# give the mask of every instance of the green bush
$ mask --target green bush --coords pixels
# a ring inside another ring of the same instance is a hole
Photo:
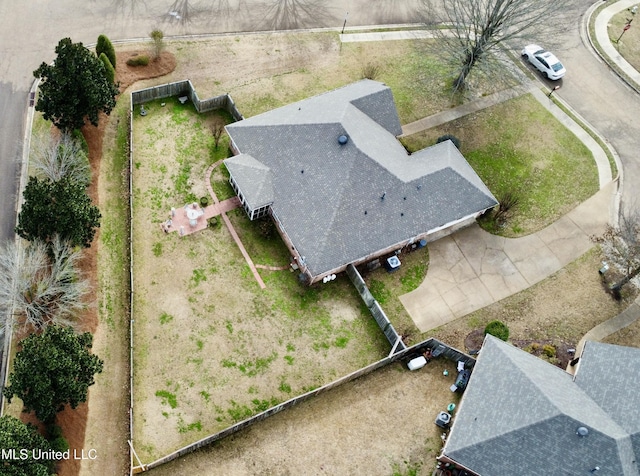
[[[64,452],[68,450],[69,450],[69,446],[68,442],[63,436],[59,436],[59,437],[51,439],[50,442],[51,449],[57,452]]]
[[[209,198],[210,197],[204,196],[200,198],[200,205],[203,207],[205,207],[209,205]]]
[[[47,438],[50,444],[52,450],[59,452],[63,452],[69,450],[69,445],[67,441],[63,435],[62,429],[59,425],[55,424],[47,424],[46,427]]]
[[[115,70],[105,53],[101,53],[99,57],[99,58],[102,62],[104,64],[105,70],[105,74],[107,78],[111,83],[115,83]]]
[[[208,219],[208,226],[209,228],[213,228],[217,227],[219,223],[218,216],[214,216]]]
[[[509,330],[506,324],[498,320],[495,320],[488,323],[485,328],[484,333],[485,335],[488,334],[492,335],[504,341],[507,341],[509,336]]]
[[[556,355],[556,349],[553,345],[547,344],[546,343],[543,347],[543,352],[546,356],[550,358],[554,358]]]
[[[456,137],[452,135],[448,134],[439,137],[438,138],[436,142],[437,143],[445,142],[447,140],[451,140],[456,147],[456,148],[460,149],[461,145],[460,140]]]
[[[62,428],[54,423],[46,425],[46,431],[49,440],[57,438],[62,436],[63,435],[62,430]]]
[[[116,55],[115,50],[110,40],[105,35],[101,34],[98,38],[96,46],[96,54],[99,58],[104,52],[115,71],[116,65]]]
[[[127,60],[127,65],[132,66],[145,66],[149,64],[150,60],[148,56],[146,55],[139,55],[131,58]]]

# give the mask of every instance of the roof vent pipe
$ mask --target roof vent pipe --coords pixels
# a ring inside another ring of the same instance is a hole
[[[343,145],[347,144],[348,140],[348,136],[347,136],[343,134],[338,137],[338,140],[339,144]]]
[[[589,432],[587,428],[585,427],[579,427],[576,432],[576,434],[580,437],[585,437],[587,436]]]

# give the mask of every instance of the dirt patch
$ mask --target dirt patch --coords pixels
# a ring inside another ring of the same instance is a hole
[[[420,370],[409,372],[403,364],[397,363],[324,393],[317,397],[274,416],[196,453],[191,454],[150,471],[153,476],[182,474],[209,475],[214,464],[216,474],[240,475],[357,474],[414,474],[418,476],[431,475],[435,465],[435,458],[442,445],[442,430],[433,423],[439,411],[445,410],[450,403],[459,404],[460,395],[449,390],[455,379],[454,373],[455,363],[436,358]],[[449,376],[442,376],[445,369],[449,371]]]

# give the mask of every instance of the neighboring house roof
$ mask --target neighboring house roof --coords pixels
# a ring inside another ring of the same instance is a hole
[[[638,475],[639,467],[635,455],[640,456],[638,407],[640,403],[638,373],[629,371],[640,367],[640,349],[622,347],[588,342],[583,352],[576,377],[530,354],[488,335],[484,343],[443,450],[444,456],[483,476],[520,475],[587,475],[598,466],[597,475]],[[588,436],[580,436],[577,431],[580,427],[588,429]]]
[[[367,79],[345,87],[286,106],[227,126],[227,131],[240,154],[224,162],[251,209],[263,206],[270,198],[272,212],[314,276],[362,259],[374,253],[483,211],[498,203],[452,143],[448,141],[409,156],[396,137],[401,129],[391,90],[383,84]],[[348,138],[347,144],[340,144],[338,138],[343,135]]]
[[[609,415],[618,424],[631,436],[634,452],[640,459],[640,349],[622,346],[612,345],[588,341],[585,345],[585,349],[582,354],[574,382]],[[638,474],[638,466],[634,474]]]

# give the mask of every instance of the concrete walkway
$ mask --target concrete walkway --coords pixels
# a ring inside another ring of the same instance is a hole
[[[558,108],[537,88],[528,88],[531,93],[590,148],[597,163],[601,188],[600,192],[554,224],[533,235],[518,239],[508,239],[486,234],[476,225],[430,245],[430,266],[427,278],[418,289],[400,298],[419,329],[425,332],[524,289],[544,279],[581,255],[592,246],[588,235],[601,233],[606,221],[616,222],[618,193],[616,183],[611,181],[611,171],[605,154],[587,133],[567,116],[558,113]],[[628,77],[622,78],[636,90],[640,90],[640,74],[618,52],[609,39],[607,25],[615,14],[634,5],[631,0],[620,0],[601,11],[595,19],[595,36],[603,52],[602,59],[609,64],[614,64]],[[578,343],[576,355],[580,355],[586,341],[599,341],[637,321],[640,317],[640,297],[623,312],[591,329]],[[404,133],[409,134],[444,123],[481,108],[505,100],[521,91],[515,89],[485,98],[485,104],[465,105],[465,109],[447,111],[405,126]]]
[[[594,139],[543,92],[539,83],[526,80],[522,85],[475,100],[403,126],[403,135],[410,135],[451,121],[529,92],[566,127],[572,131],[592,152],[598,170],[600,191],[588,200],[547,228],[526,237],[510,239],[490,234],[475,225],[429,244],[430,262],[426,279],[417,289],[399,298],[420,331],[425,332],[521,291],[546,278],[581,256],[593,246],[589,236],[602,234],[607,223],[615,219],[617,212],[617,182],[612,179],[611,168],[606,154]],[[429,37],[429,33],[422,31],[403,31],[399,32],[378,32],[341,35],[342,41],[378,41]]]
[[[535,87],[531,84],[521,85],[495,93],[461,105],[457,107],[445,110],[433,115],[402,126],[402,136],[408,136],[440,125],[460,118],[467,115],[519,96],[531,91]]]

